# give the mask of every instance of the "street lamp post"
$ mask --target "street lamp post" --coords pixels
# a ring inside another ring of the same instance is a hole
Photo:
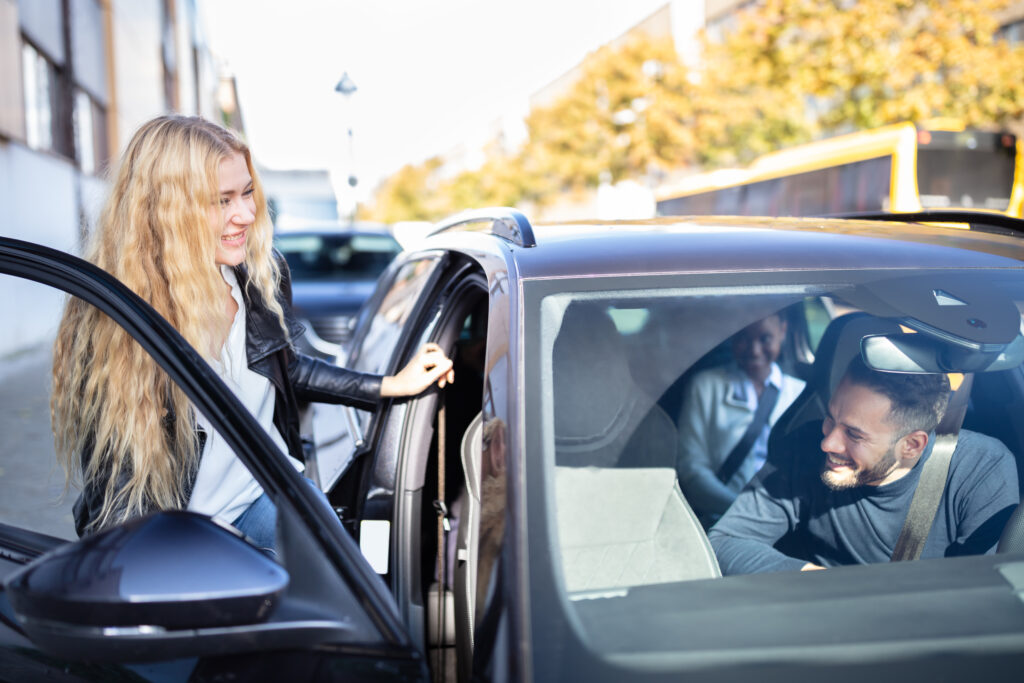
[[[341,94],[345,99],[347,104],[352,94],[356,92],[357,87],[346,71],[338,82],[335,87],[335,91]],[[349,111],[349,119],[347,131],[350,161],[354,163],[353,144],[353,132],[351,124],[351,114]],[[348,179],[349,185],[353,187],[357,184],[357,179],[350,167],[350,173]]]
[[[355,165],[354,152],[353,132],[351,118],[351,109],[347,106],[352,94],[356,92],[357,87],[347,72],[344,72],[334,89],[343,96],[346,103],[347,125],[348,152],[349,162],[349,170],[347,181],[350,188],[355,188],[358,182],[354,169]],[[356,210],[355,202],[353,200],[350,222],[354,221]]]

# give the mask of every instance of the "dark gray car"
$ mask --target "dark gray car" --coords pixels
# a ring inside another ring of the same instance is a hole
[[[990,533],[995,552],[797,572],[725,577],[675,474],[684,390],[694,373],[722,362],[721,344],[752,322],[778,311],[790,328],[779,363],[807,386],[779,424],[794,431],[820,419],[836,369],[858,353],[880,370],[970,375],[961,427],[999,439],[1019,459],[1024,456],[1024,337],[1024,243],[1019,222],[980,216],[946,225],[891,221],[708,218],[534,226],[519,212],[503,209],[460,215],[390,263],[358,317],[346,364],[362,371],[391,373],[425,341],[438,342],[456,362],[456,383],[413,400],[389,401],[375,414],[315,405],[315,447],[305,470],[329,495],[333,509],[321,506],[283,456],[185,343],[131,294],[79,261],[9,240],[0,243],[0,272],[66,289],[104,308],[139,338],[225,436],[280,508],[284,555],[274,563],[205,518],[165,512],[78,543],[0,523],[0,671],[18,671],[18,678],[194,680],[290,677],[303,680],[561,680],[828,681],[1017,680],[1024,665],[1024,548],[1013,508]],[[141,569],[146,560],[174,569],[155,576]],[[871,325],[850,327],[850,315]]]

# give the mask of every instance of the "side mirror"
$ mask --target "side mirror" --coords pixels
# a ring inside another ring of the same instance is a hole
[[[222,635],[233,627],[264,623],[273,612],[289,583],[289,575],[282,566],[229,530],[200,515],[179,510],[154,514],[56,548],[15,572],[4,584],[13,608],[28,637],[42,649],[65,659],[142,661],[164,659],[204,650],[214,651],[232,648]],[[202,647],[203,633],[220,633],[220,640],[210,639],[211,648]]]

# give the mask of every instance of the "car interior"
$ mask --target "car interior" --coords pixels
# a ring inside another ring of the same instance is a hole
[[[902,319],[891,310],[887,319],[863,313],[865,308],[886,309],[864,291],[844,297],[834,293],[800,297],[766,297],[746,303],[688,303],[689,308],[668,300],[577,300],[565,307],[552,349],[556,507],[560,520],[590,519],[600,514],[599,506],[586,507],[563,491],[604,491],[598,479],[582,485],[579,472],[568,473],[569,468],[608,471],[640,467],[674,467],[676,422],[683,409],[683,390],[698,371],[731,362],[730,335],[770,313],[778,312],[788,323],[788,333],[778,362],[785,372],[806,381],[804,391],[773,428],[771,442],[811,420],[823,419],[825,404],[852,358],[860,352],[863,337],[911,332],[893,319]],[[1024,398],[1024,376],[1017,366],[979,368],[982,372],[948,372],[954,393],[939,433],[956,432],[960,427],[998,438],[1018,459],[1018,480],[1024,483],[1024,432],[1015,416]],[[615,521],[629,518],[618,511],[598,519],[605,541],[586,541],[578,523],[559,524],[559,538],[563,545],[609,544],[615,537]],[[596,554],[563,555],[563,571],[568,591],[589,589],[591,583],[577,575],[579,566],[594,566]],[[988,304],[975,311],[991,320],[998,314],[1019,327],[1019,314],[1013,306],[996,306],[988,294]],[[701,557],[699,538],[687,542],[686,557]],[[921,323],[918,338],[943,339],[943,332],[928,334],[929,324]],[[702,320],[702,334],[694,334],[693,320]],[[574,477],[575,484],[562,487],[561,478]],[[608,490],[629,490],[625,480]],[[634,520],[623,524],[634,530],[643,525]],[[657,491],[657,485],[649,482],[646,490]],[[612,587],[613,580],[593,584]],[[696,573],[696,579],[715,575]],[[914,283],[900,283],[911,290]],[[624,477],[622,471],[609,476]]]

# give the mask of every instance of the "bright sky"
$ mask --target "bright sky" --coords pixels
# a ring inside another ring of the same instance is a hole
[[[401,167],[453,149],[462,141],[480,139],[505,115],[517,122],[526,113],[528,97],[580,62],[589,52],[623,33],[668,0],[288,0],[199,0],[210,45],[236,76],[247,135],[258,163],[271,168],[338,168],[348,160],[347,126],[352,125],[355,167],[361,198],[369,195],[380,180]],[[334,86],[346,71],[359,89],[347,99],[334,91]]]

